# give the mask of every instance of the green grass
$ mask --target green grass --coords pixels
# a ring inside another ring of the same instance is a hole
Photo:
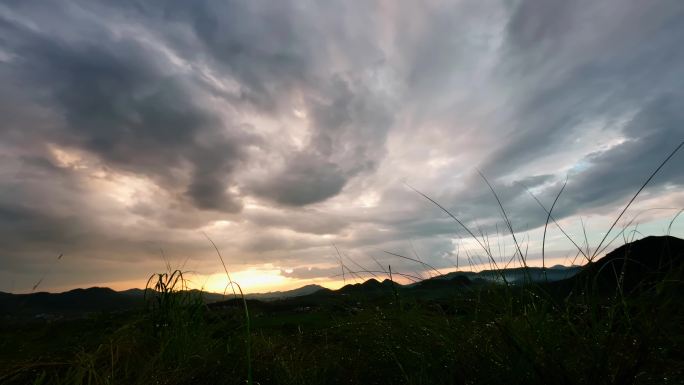
[[[508,288],[498,285],[484,285],[475,290],[428,300],[402,294],[402,310],[393,305],[394,293],[374,297],[350,296],[331,301],[328,297],[308,301],[308,311],[296,300],[273,305],[251,302],[251,345],[245,344],[245,318],[238,302],[221,309],[210,309],[198,302],[179,301],[165,327],[160,327],[153,307],[148,312],[110,315],[103,314],[87,319],[28,325],[6,325],[2,330],[2,363],[0,384],[245,384],[250,364],[255,384],[369,384],[566,383],[570,384],[623,383],[651,384],[680,383],[684,378],[684,345],[681,272],[672,272],[668,279],[630,296],[588,294],[579,291],[569,296],[550,294],[543,285]]]

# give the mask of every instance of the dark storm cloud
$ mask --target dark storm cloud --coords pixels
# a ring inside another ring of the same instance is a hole
[[[254,189],[255,193],[283,204],[299,206],[321,201],[339,193],[344,186],[347,177],[337,166],[316,154],[307,154],[298,154],[288,160],[284,169],[269,180],[259,183]]]
[[[236,97],[258,108],[272,111],[278,108],[283,101],[282,96],[314,74],[317,54],[317,40],[315,31],[311,29],[311,23],[303,12],[303,5],[290,2],[264,3],[237,1],[224,1],[206,0],[189,4],[183,1],[167,2],[164,17],[171,21],[179,21],[191,25],[203,47],[201,54],[210,57],[238,81],[240,88]]]
[[[56,243],[67,244],[75,241],[79,233],[83,229],[83,225],[74,220],[74,216],[51,214],[25,207],[15,205],[11,206],[4,205],[0,207],[0,230],[4,234],[13,234],[12,242],[6,242],[6,246],[15,246],[22,245],[22,248],[30,247],[38,249],[47,245],[53,247]],[[16,250],[11,249],[4,252],[16,252]],[[70,223],[70,226],[65,226],[64,223]]]
[[[342,231],[348,226],[349,218],[341,217],[318,211],[304,208],[296,208],[296,209],[279,212],[273,212],[265,210],[246,213],[242,217],[260,227],[272,227],[289,229],[301,233],[316,234],[320,235],[329,234],[336,234]]]
[[[684,54],[678,48],[680,39],[684,34],[684,25],[679,21],[684,15],[684,10],[680,2],[667,0],[658,2],[654,6],[638,1],[609,1],[600,3],[588,1],[549,1],[523,0],[515,8],[508,24],[506,34],[504,73],[519,90],[512,105],[511,115],[500,129],[504,136],[495,155],[487,163],[484,169],[495,176],[511,173],[518,166],[573,145],[582,135],[588,122],[598,119],[610,123],[643,108],[650,101],[683,88],[681,65],[684,61]]]
[[[371,71],[355,78],[350,79],[337,76],[319,89],[317,93],[306,102],[310,114],[311,137],[304,150],[292,152],[285,160],[284,167],[271,177],[264,181],[257,181],[252,189],[256,194],[285,205],[301,206],[322,201],[339,194],[348,181],[359,174],[373,171],[385,153],[384,144],[387,133],[393,121],[391,107],[393,103],[391,96],[365,82],[380,82],[382,75]]]
[[[522,51],[529,51],[540,45],[546,45],[550,41],[571,33],[576,26],[571,20],[576,16],[576,12],[582,6],[577,3],[559,0],[540,1],[534,0],[522,0],[515,7],[508,24],[508,37],[511,43]]]
[[[624,131],[625,141],[605,151],[591,154],[585,160],[587,169],[572,176],[568,191],[564,194],[561,208],[578,207],[585,209],[602,206],[615,202],[625,201],[628,196],[635,193],[641,185],[675,147],[684,140],[684,111],[681,107],[684,95],[673,94],[663,96],[647,104],[627,125]],[[680,152],[667,164],[650,184],[650,190],[658,191],[665,185],[684,185],[684,171],[681,166],[684,156]]]
[[[10,265],[19,265],[21,261],[20,256],[26,256],[27,251],[43,253],[47,250],[54,250],[71,245],[82,245],[87,239],[87,229],[96,226],[72,208],[77,207],[80,196],[85,192],[79,185],[79,180],[67,170],[55,166],[48,158],[32,156],[22,156],[16,158],[2,157],[3,184],[0,188],[0,241],[3,245],[3,260]],[[11,173],[7,173],[5,167],[10,167]]]
[[[217,0],[138,2],[70,1],[62,4],[36,1],[6,2],[0,5],[0,180],[0,257],[8,275],[20,267],[28,273],[40,258],[62,248],[94,266],[105,261],[155,258],[156,243],[166,241],[190,255],[207,247],[197,230],[206,230],[237,259],[299,267],[284,277],[324,277],[334,270],[304,268],[307,262],[328,263],[332,240],[347,252],[388,249],[411,255],[414,245],[428,262],[448,267],[455,242],[468,235],[438,209],[402,184],[402,179],[436,199],[476,231],[503,233],[500,208],[476,169],[488,176],[517,231],[542,226],[547,216],[524,190],[529,187],[548,208],[568,173],[568,185],[554,212],[558,219],[597,210],[614,212],[683,137],[684,64],[684,6],[677,0],[542,1],[538,0],[395,4],[366,2],[261,2]],[[654,179],[647,192],[663,196],[684,184],[680,154]],[[355,258],[366,266],[370,260],[360,253]]]
[[[52,264],[52,257],[62,252],[72,261],[78,260],[87,263],[97,260],[114,259],[121,262],[130,261],[133,254],[146,255],[151,249],[145,244],[157,242],[159,238],[143,224],[122,223],[123,207],[110,207],[112,203],[104,197],[93,199],[87,185],[89,181],[73,169],[56,166],[48,157],[24,157],[2,160],[0,170],[3,174],[3,183],[0,187],[0,242],[3,246],[2,257],[3,269],[9,270],[48,265]],[[5,166],[13,170],[11,175],[4,174]],[[177,243],[162,236],[162,240],[168,244]],[[160,243],[151,248],[153,256],[157,251]]]
[[[610,204],[625,203],[650,173],[669,152],[684,139],[684,116],[679,112],[684,84],[684,54],[677,48],[684,33],[684,24],[679,21],[684,15],[684,7],[677,1],[663,1],[654,6],[635,1],[626,2],[550,1],[523,0],[516,4],[508,21],[498,74],[506,76],[508,85],[514,87],[513,95],[500,111],[503,122],[495,124],[492,130],[498,134],[492,144],[498,149],[480,166],[493,183],[514,223],[523,228],[541,225],[546,218],[522,187],[533,187],[525,180],[512,184],[500,181],[518,173],[519,168],[534,164],[544,157],[572,149],[581,153],[609,129],[619,132],[625,141],[607,149],[588,154],[570,170],[568,187],[560,201],[555,215],[562,217]],[[456,212],[462,212],[465,219],[500,217],[484,182],[475,178],[467,183],[471,190],[438,197]],[[683,172],[676,159],[649,186],[657,192],[665,184],[681,185]],[[549,206],[560,186],[558,182],[549,184],[536,193]],[[454,201],[466,201],[461,206],[449,204]]]
[[[234,211],[240,210],[240,203],[226,191],[231,172],[244,156],[241,148],[252,140],[248,135],[222,122],[215,113],[200,106],[198,93],[193,90],[192,80],[169,70],[159,58],[151,55],[149,47],[144,47],[137,41],[125,38],[116,38],[105,31],[95,30],[92,37],[73,42],[55,35],[41,34],[5,20],[9,25],[5,31],[13,36],[10,46],[15,56],[7,65],[7,70],[13,72],[24,89],[31,88],[37,102],[50,105],[64,121],[59,130],[46,132],[46,139],[87,150],[96,155],[109,165],[148,176],[170,188],[183,190],[177,173],[189,165],[190,176],[185,192],[198,208]]]

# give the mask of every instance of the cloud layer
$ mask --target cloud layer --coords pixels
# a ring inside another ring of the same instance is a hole
[[[338,260],[332,243],[364,266],[376,265],[371,256],[387,262],[386,249],[417,255],[440,267],[453,266],[465,234],[441,212],[405,186],[404,182],[430,195],[471,226],[493,235],[503,226],[497,204],[476,171],[481,170],[493,184],[517,230],[537,231],[547,217],[525,191],[526,187],[549,206],[567,176],[568,185],[554,212],[560,221],[582,216],[604,225],[666,155],[684,139],[684,52],[679,47],[684,36],[684,6],[677,0],[550,1],[546,0],[443,2],[397,5],[385,2],[215,1],[110,2],[73,0],[65,4],[36,1],[0,3],[0,182],[0,290],[27,290],[40,275],[51,274],[51,288],[135,280],[159,267],[159,248],[204,275],[218,270],[202,231],[212,236],[236,268],[270,266],[286,277],[327,278]],[[684,172],[681,153],[652,181],[642,206],[668,208],[649,220],[670,217],[683,205]],[[569,248],[559,241],[554,245],[558,257]],[[52,255],[66,254],[58,267]]]

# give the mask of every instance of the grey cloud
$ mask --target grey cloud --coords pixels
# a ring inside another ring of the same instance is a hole
[[[141,218],[143,222],[149,224],[149,226],[160,226],[163,228],[193,230],[198,229],[210,222],[225,219],[227,214],[225,211],[201,210],[196,210],[194,206],[188,202],[178,202],[165,196],[156,195],[152,200],[139,200],[133,204],[127,207],[128,212]],[[237,215],[237,213],[230,216]]]
[[[209,55],[225,66],[229,74],[235,77],[241,86],[239,97],[260,108],[271,110],[276,109],[281,102],[280,97],[295,85],[305,81],[315,67],[316,52],[310,43],[316,41],[307,29],[311,21],[303,18],[301,7],[289,2],[282,2],[266,5],[252,2],[230,1],[202,1],[189,6],[185,2],[179,1],[170,6],[168,14],[171,19],[188,19],[200,39],[206,46],[205,53]]]
[[[585,159],[587,165],[585,170],[573,175],[567,193],[564,194],[562,207],[580,207],[586,210],[593,207],[598,207],[616,202],[626,202],[629,196],[635,193],[641,185],[673,149],[684,140],[684,114],[680,106],[683,95],[674,94],[661,97],[648,103],[627,125],[624,132],[627,136],[625,141],[605,151],[592,154]],[[666,184],[684,186],[684,170],[678,166],[683,161],[681,152],[674,157],[649,184],[649,191],[658,191]]]
[[[590,155],[580,162],[581,167],[570,176],[569,184],[556,209],[556,216],[563,217],[603,205],[618,204],[629,197],[668,151],[682,139],[684,122],[673,106],[681,96],[682,76],[677,63],[684,63],[677,41],[684,33],[681,23],[676,22],[684,10],[674,2],[664,2],[653,8],[634,1],[627,6],[623,2],[598,5],[590,2],[543,2],[526,0],[517,3],[509,22],[498,71],[506,76],[506,85],[514,87],[513,97],[499,108],[500,122],[490,121],[492,132],[498,132],[493,144],[497,150],[480,166],[493,183],[517,228],[536,227],[546,219],[542,212],[520,186],[503,184],[498,180],[513,175],[524,177],[520,184],[530,187],[537,182],[517,173],[517,169],[557,152],[582,150],[582,145],[590,145],[594,136],[601,136],[603,131],[594,131],[586,142],[576,143],[586,132],[586,123],[599,120],[603,126],[611,125],[638,110],[636,118],[621,130],[627,141],[607,151]],[[499,218],[495,203],[481,180],[462,180],[469,190],[432,195],[468,223],[474,225],[476,219]],[[650,187],[656,192],[665,183],[680,184],[681,171],[671,165]],[[561,185],[552,181],[564,179],[564,174],[543,179],[546,184],[539,196],[549,206]]]
[[[16,248],[26,249],[28,247],[39,249],[44,246],[67,245],[76,241],[79,232],[83,230],[83,226],[74,220],[74,216],[50,214],[14,205],[9,207],[5,204],[0,210],[0,227],[3,234],[13,236],[7,238],[3,237],[6,252],[16,252]],[[64,226],[64,223],[70,223],[70,226]]]
[[[349,218],[335,216],[319,211],[302,208],[292,210],[286,210],[273,212],[273,210],[252,212],[247,210],[242,217],[258,226],[263,227],[287,228],[300,233],[305,233],[322,235],[327,234],[336,234],[341,232],[348,226]]]
[[[521,50],[528,50],[533,49],[541,45],[546,45],[549,41],[568,34],[572,33],[572,29],[577,26],[572,21],[573,17],[580,6],[575,3],[561,0],[541,1],[537,1],[523,0],[516,6],[507,26],[508,32],[507,36],[513,44]]]
[[[289,278],[304,279],[325,278],[329,278],[342,273],[339,267],[324,268],[312,267],[298,267],[289,271],[281,269],[280,273],[281,275]]]
[[[322,201],[339,193],[346,183],[346,176],[336,165],[315,154],[298,154],[288,160],[288,164],[276,175],[263,182],[259,182],[253,189],[256,194],[286,205],[300,206]]]
[[[296,250],[302,251],[328,243],[323,240],[317,239],[312,239],[310,237],[289,233],[261,228],[257,237],[251,237],[244,242],[241,246],[243,250],[255,254],[252,259],[264,261],[268,258],[258,258],[258,254],[263,254],[270,258],[280,256],[284,254],[290,254]]]
[[[200,96],[193,85],[193,80],[173,72],[168,63],[151,54],[149,49],[136,40],[115,37],[107,31],[93,30],[92,35],[73,42],[63,37],[30,30],[6,19],[7,32],[12,34],[16,43],[9,44],[15,56],[5,68],[22,81],[23,92],[28,92],[25,87],[31,88],[37,102],[49,104],[65,119],[59,131],[50,130],[44,134],[56,142],[87,149],[111,165],[125,170],[148,175],[169,188],[179,188],[181,171],[189,164],[192,170],[186,193],[199,208],[235,211],[240,209],[239,201],[226,193],[231,172],[244,157],[241,147],[250,142],[249,136],[236,127],[226,126],[216,113],[200,106],[197,100]]]
[[[582,150],[576,139],[581,138],[589,122],[599,120],[610,124],[639,109],[649,100],[681,88],[683,82],[680,69],[684,56],[677,48],[679,37],[684,36],[684,26],[678,22],[684,14],[682,5],[675,1],[663,1],[652,7],[638,1],[612,1],[600,3],[583,1],[568,2],[525,0],[518,3],[508,25],[501,66],[503,73],[519,91],[514,94],[505,121],[499,124],[498,131],[505,133],[494,156],[482,167],[496,177],[513,171],[518,166],[563,149],[574,148]]]
[[[383,90],[374,89],[363,81],[379,81],[372,78],[379,75],[372,71],[357,78],[351,79],[335,76],[330,83],[322,87],[319,94],[306,102],[310,112],[311,137],[305,149],[291,154],[286,158],[284,167],[262,181],[256,182],[253,191],[258,195],[286,205],[300,206],[323,201],[340,193],[350,179],[362,173],[372,172],[385,153],[384,144],[387,133],[393,122],[391,107],[396,96],[389,94]]]
[[[84,192],[77,177],[66,170],[56,167],[50,160],[43,157],[24,156],[17,159],[4,159],[0,170],[3,175],[3,183],[0,189],[0,241],[3,245],[3,252],[12,255],[34,255],[68,247],[77,247],[87,242],[90,230],[95,230],[96,225],[72,210],[81,202],[83,208],[88,207],[79,200]],[[11,167],[12,174],[6,173],[6,167]],[[97,215],[95,210],[90,215]],[[15,264],[7,261],[9,265]],[[21,261],[16,259],[17,264]]]
[[[180,242],[168,239],[168,233],[159,237],[144,224],[122,223],[126,217],[125,207],[109,207],[108,202],[104,197],[94,196],[88,186],[88,182],[78,170],[58,167],[48,158],[23,157],[18,159],[3,159],[0,173],[3,177],[3,183],[0,189],[0,243],[4,246],[0,256],[5,270],[22,269],[28,266],[41,266],[51,263],[50,256],[62,253],[90,264],[112,258],[122,262],[150,252],[145,243],[161,241],[180,247]],[[15,171],[12,175],[6,175],[6,166]],[[152,248],[154,254],[158,248]]]
[[[535,175],[526,177],[520,180],[515,181],[516,184],[519,184],[527,188],[531,188],[543,185],[544,184],[553,181],[554,176],[550,174],[546,174],[542,175]]]

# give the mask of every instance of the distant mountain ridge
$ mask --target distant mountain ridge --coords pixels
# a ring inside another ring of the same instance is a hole
[[[245,297],[249,299],[268,300],[273,300],[283,298],[288,298],[308,295],[316,292],[323,289],[327,289],[322,286],[315,284],[309,284],[295,289],[284,291],[277,291],[264,293],[260,293],[246,294]]]
[[[135,308],[143,305],[142,295],[114,291],[109,288],[93,287],[85,289],[76,289],[61,293],[53,293],[41,292],[26,294],[13,294],[0,292],[0,315],[29,315],[52,314],[72,315],[103,311],[115,311]]]
[[[348,284],[337,290],[330,290],[318,285],[308,285],[292,290],[250,294],[245,295],[246,299],[258,301],[274,301],[314,296],[326,298],[332,296],[358,294],[385,295],[395,289],[417,293],[427,293],[448,290],[461,290],[475,285],[501,281],[501,274],[505,275],[507,282],[515,284],[529,279],[533,282],[548,282],[556,287],[569,287],[582,280],[597,279],[607,288],[615,287],[618,271],[622,276],[621,280],[627,288],[634,287],[645,279],[655,280],[663,277],[669,269],[681,269],[684,264],[684,240],[670,236],[650,236],[619,247],[602,258],[584,266],[567,266],[556,265],[549,268],[514,268],[501,271],[487,270],[476,272],[452,272],[406,285],[401,285],[388,279],[382,281],[372,278],[361,283]],[[108,288],[93,287],[85,289],[76,289],[61,293],[49,293],[13,294],[0,292],[0,316],[20,315],[31,316],[51,314],[76,315],[104,311],[113,311],[133,309],[144,305],[143,297],[146,291],[139,289],[131,289],[118,292]],[[217,303],[232,299],[232,293],[228,295],[190,290],[201,295],[206,303]]]
[[[533,282],[557,281],[569,278],[580,272],[583,268],[582,266],[568,266],[557,265],[547,268],[536,267],[520,268],[513,268],[502,270],[501,272],[494,270],[483,270],[479,272],[470,272],[458,271],[445,274],[441,276],[434,277],[431,279],[450,279],[456,276],[463,276],[473,280],[480,279],[490,281],[500,281],[502,273],[509,283],[515,283],[522,282],[529,278]]]
[[[144,305],[145,290],[136,288],[118,291],[109,288],[97,287],[79,288],[60,293],[38,292],[26,294],[16,294],[0,292],[0,316],[7,315],[40,315],[59,314],[68,316],[105,311],[118,311],[138,308]],[[266,301],[308,295],[325,288],[318,285],[311,284],[293,290],[246,294],[245,298]],[[194,289],[188,292],[201,295],[204,301],[208,303],[222,301],[232,297],[232,292],[226,295],[218,293],[207,292]],[[154,295],[149,289],[147,295]]]

